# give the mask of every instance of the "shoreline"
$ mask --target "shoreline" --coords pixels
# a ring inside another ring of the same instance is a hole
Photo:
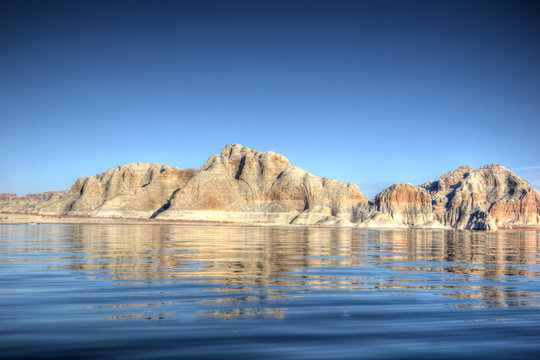
[[[124,224],[129,225],[156,224],[175,224],[198,225],[208,225],[235,224],[230,222],[202,221],[179,220],[169,219],[154,219],[140,218],[118,217],[95,217],[76,215],[64,215],[42,214],[7,212],[0,212],[0,224],[11,224],[15,225],[30,224],[116,224],[120,225]]]
[[[77,215],[62,215],[7,212],[0,212],[0,225],[20,225],[61,224],[90,224],[103,225],[107,224],[114,225],[225,225],[248,226],[276,226],[299,227],[332,228],[341,228],[383,230],[405,230],[409,229],[420,230],[446,230],[473,231],[448,228],[437,228],[433,229],[427,228],[416,227],[384,226],[379,227],[359,226],[321,225],[309,224],[309,225],[270,223],[210,221],[198,220],[188,220],[137,218],[123,217],[96,217]],[[512,227],[500,227],[496,230],[488,230],[488,232],[495,231],[533,231],[540,232],[540,227],[518,226]]]

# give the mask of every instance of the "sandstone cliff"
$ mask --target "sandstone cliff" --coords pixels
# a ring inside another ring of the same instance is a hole
[[[502,166],[494,164],[484,166],[476,170],[466,166],[457,169],[441,176],[438,180],[421,185],[425,189],[431,194],[433,205],[433,213],[436,220],[445,225],[460,229],[495,229],[499,226],[507,227],[518,226],[540,226],[540,195],[538,191],[530,186],[528,182]]]
[[[48,201],[57,202],[66,196],[70,192],[66,191],[48,191],[50,192],[38,193],[31,193],[23,196],[19,196],[16,194],[6,193],[0,194],[0,211],[11,212],[32,212],[43,203]]]
[[[213,155],[202,168],[185,170],[162,165],[142,163],[119,166],[101,174],[78,179],[69,192],[59,199],[23,204],[11,201],[1,201],[0,210],[47,214],[131,217],[215,221],[310,224],[318,222],[349,224],[356,219],[355,209],[368,202],[355,184],[345,184],[332,179],[320,178],[294,166],[283,156],[272,152],[261,152],[235,144],[226,146],[220,155]]]
[[[47,191],[49,192],[37,193],[30,193],[23,196],[19,196],[13,193],[0,193],[0,201],[13,201],[17,202],[40,201],[46,201],[52,199],[59,199],[69,193],[66,191]]]
[[[419,227],[442,227],[458,229],[483,230],[494,230],[500,227],[540,227],[540,193],[530,186],[528,182],[500,165],[487,165],[474,171],[466,165],[443,175],[436,181],[431,181],[416,187],[410,184],[396,184],[378,194],[375,200],[376,211],[364,224],[372,226],[382,226],[403,225]]]
[[[17,194],[11,193],[0,193],[0,201],[15,201],[20,198],[19,197]]]
[[[375,217],[370,218],[375,221],[375,224],[387,222],[390,224],[409,225],[414,226],[427,224],[433,220],[433,216],[431,202],[431,198],[427,191],[408,183],[403,184],[395,184],[376,195],[375,202],[377,213],[385,214],[389,215],[383,218],[382,222]]]
[[[17,211],[29,213],[95,216],[141,217],[148,218],[158,211],[168,200],[173,192],[183,186],[198,170],[183,170],[169,166],[145,163],[123,165],[110,169],[105,173],[78,179],[69,192],[65,192],[62,197],[51,197],[47,201],[23,203],[0,204],[0,210],[7,211]]]
[[[271,152],[261,152],[234,144],[225,146],[220,155],[212,155],[201,169],[183,169],[155,164],[141,163],[118,166],[101,174],[78,179],[69,192],[51,192],[20,197],[14,194],[0,194],[0,211],[87,216],[124,217],[239,222],[310,224],[333,226],[448,228],[463,229],[492,230],[501,227],[525,226],[540,227],[540,194],[525,181],[501,165],[487,165],[477,170],[465,166],[445,174],[438,179],[418,186],[410,184],[396,184],[380,192],[372,202],[366,199],[355,184],[345,184],[336,180],[318,177],[294,166],[284,156]]]
[[[351,221],[353,210],[360,202],[368,202],[355,184],[345,184],[332,179],[320,178],[294,166],[283,156],[272,152],[261,152],[235,144],[226,146],[220,155],[213,155],[197,174],[172,197],[169,208],[157,217],[171,219],[188,219],[193,220],[202,219],[224,221],[273,222],[280,223],[312,224],[327,218]]]
[[[183,170],[178,168],[155,164],[142,163],[119,166],[99,175],[78,179],[70,191],[70,196],[66,199],[64,212],[77,215],[108,216],[144,217],[150,217],[166,204],[172,193],[186,184],[199,170],[193,169]]]

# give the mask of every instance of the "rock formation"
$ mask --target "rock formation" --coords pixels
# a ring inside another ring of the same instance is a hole
[[[384,190],[375,197],[376,212],[364,223],[371,226],[403,225],[421,227],[439,227],[476,230],[494,230],[500,227],[540,227],[540,193],[530,186],[528,182],[500,165],[486,165],[476,171],[465,165],[443,175],[437,181],[431,181],[416,187],[410,184],[396,184]]]
[[[196,220],[203,218],[209,220],[312,224],[324,219],[341,219],[350,222],[353,210],[360,202],[368,202],[355,184],[345,184],[335,180],[317,177],[293,165],[284,156],[271,152],[260,152],[235,144],[225,146],[220,156],[216,155],[212,156],[197,174],[171,198],[169,209],[158,215],[159,218]]]
[[[15,201],[20,198],[19,197],[17,194],[11,193],[0,193],[0,201]]]
[[[538,191],[530,186],[528,182],[502,166],[494,164],[484,166],[476,170],[466,166],[461,167],[440,177],[437,181],[429,182],[420,186],[428,191],[432,197],[434,218],[444,225],[460,229],[495,229],[499,226],[507,227],[518,226],[540,226],[540,195]]]
[[[138,163],[119,166],[99,175],[78,179],[71,189],[70,194],[64,201],[65,205],[63,212],[78,215],[140,217],[150,217],[161,209],[168,201],[172,193],[186,184],[199,170],[194,169],[182,170],[178,168],[161,165],[145,163]]]
[[[425,224],[433,220],[433,216],[431,202],[431,198],[427,191],[408,183],[403,184],[395,184],[376,195],[375,202],[378,212],[389,215],[390,222],[403,225],[411,225],[413,226]]]
[[[354,208],[368,202],[356,185],[344,183],[331,179],[317,177],[297,167],[292,166],[286,158],[272,152],[261,152],[235,144],[226,146],[220,155],[213,155],[200,170],[196,169],[183,170],[155,164],[135,164],[123,165],[109,170],[105,173],[78,179],[69,192],[63,198],[23,205],[5,201],[0,206],[2,211],[20,211],[30,213],[154,218],[192,220],[308,224],[322,221],[348,223],[354,220]]]
[[[101,174],[78,179],[69,192],[50,192],[19,197],[15,194],[0,194],[0,211],[15,212],[110,217],[125,217],[257,223],[311,224],[332,226],[397,227],[443,228],[491,230],[501,227],[540,227],[540,194],[525,181],[501,165],[487,165],[477,170],[462,167],[443,175],[437,180],[417,186],[410,184],[395,184],[379,193],[372,202],[366,199],[355,184],[345,184],[336,180],[318,177],[294,166],[284,156],[271,152],[261,152],[235,144],[226,146],[219,155],[212,155],[201,169],[182,169],[162,165],[141,163],[118,166]]]
[[[110,169],[105,173],[78,179],[69,192],[58,198],[52,197],[46,201],[36,202],[0,205],[0,210],[7,211],[19,211],[28,213],[97,216],[141,217],[148,218],[164,206],[173,192],[184,185],[198,170],[184,170],[164,165],[139,163],[135,164],[123,165]]]
[[[66,191],[47,191],[49,192],[37,193],[30,193],[23,196],[18,196],[17,194],[9,193],[0,193],[0,201],[14,201],[18,202],[39,201],[46,201],[52,199],[59,199],[69,193]]]

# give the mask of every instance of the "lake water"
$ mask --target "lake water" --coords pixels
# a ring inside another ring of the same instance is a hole
[[[470,232],[466,231],[329,229],[325,228],[158,225],[1,225],[0,230],[0,358],[209,359],[217,358],[290,359],[437,359],[474,358],[509,359],[540,358],[540,232]]]

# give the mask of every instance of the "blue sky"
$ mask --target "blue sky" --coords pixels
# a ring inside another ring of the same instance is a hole
[[[474,168],[499,162],[540,188],[540,3],[533,1],[117,1],[24,1],[0,2],[0,192],[24,193],[69,189],[77,177],[97,174],[117,165],[139,161],[161,163],[184,168],[199,167],[226,144],[239,143],[259,150],[279,152],[310,173],[356,183],[369,198],[394,182],[424,183],[464,164]]]

